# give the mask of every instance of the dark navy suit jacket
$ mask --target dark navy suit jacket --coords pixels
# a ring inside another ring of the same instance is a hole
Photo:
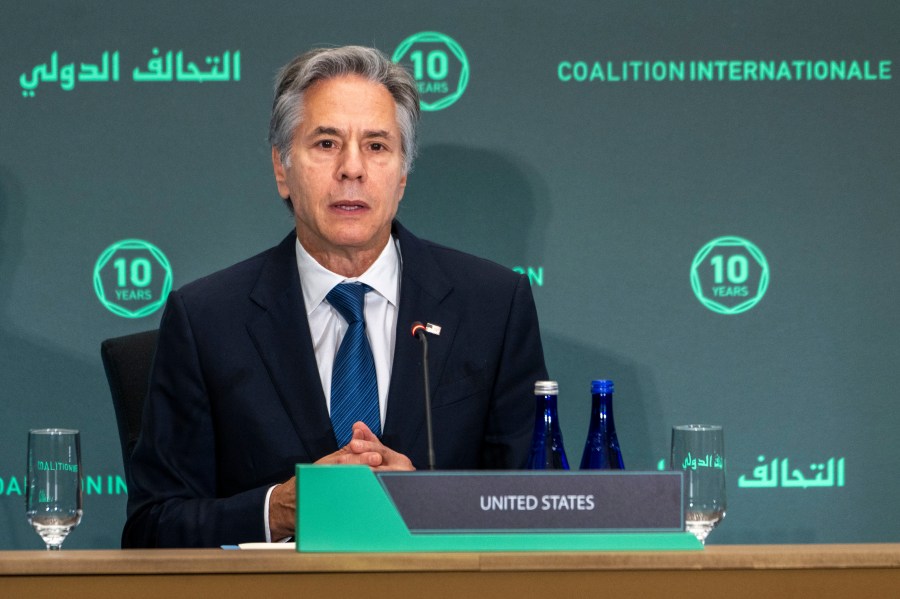
[[[170,295],[162,320],[141,435],[133,456],[123,547],[214,546],[264,540],[263,506],[268,488],[292,477],[295,464],[314,461],[338,449],[327,410],[308,325],[295,258],[294,232],[277,246],[246,261],[192,283]],[[417,468],[427,467],[427,457],[420,342],[409,334],[414,320],[441,325],[440,335],[429,335],[429,356],[437,469],[507,469],[525,466],[534,417],[533,381],[547,378],[533,296],[526,278],[489,261],[418,239],[396,222],[392,230],[400,245],[402,258],[401,287],[394,357],[382,442],[409,457]]]

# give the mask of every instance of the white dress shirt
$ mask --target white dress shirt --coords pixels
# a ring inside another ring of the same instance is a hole
[[[302,282],[303,297],[319,372],[329,414],[331,406],[331,379],[333,363],[348,325],[338,311],[327,302],[326,296],[336,284],[347,282],[361,282],[373,289],[365,295],[364,310],[367,336],[372,352],[376,372],[382,430],[385,421],[388,389],[390,381],[398,311],[401,262],[398,244],[392,237],[373,264],[359,277],[347,278],[327,270],[308,254],[298,240],[295,247],[299,274]]]

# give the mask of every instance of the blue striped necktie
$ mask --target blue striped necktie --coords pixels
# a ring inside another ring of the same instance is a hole
[[[363,421],[375,435],[380,436],[380,412],[376,374],[373,357],[367,337],[363,308],[365,295],[372,288],[364,284],[342,283],[337,285],[327,294],[326,299],[341,315],[349,325],[334,360],[331,385],[331,419],[338,446],[343,447],[351,440],[353,423]]]

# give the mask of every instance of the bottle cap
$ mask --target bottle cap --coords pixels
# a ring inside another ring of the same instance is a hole
[[[558,381],[535,381],[534,394],[538,396],[551,395],[558,395]]]
[[[604,379],[600,380],[593,380],[591,386],[591,393],[594,394],[598,393],[611,394],[614,392],[614,384],[612,380]]]

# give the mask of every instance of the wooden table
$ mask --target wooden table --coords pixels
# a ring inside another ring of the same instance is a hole
[[[270,597],[282,592],[302,597],[446,597],[499,599],[505,597],[749,597],[769,599],[780,597],[900,597],[900,544],[870,544],[862,545],[786,545],[712,546],[700,552],[474,553],[420,554],[299,554],[289,551],[165,550],[0,551],[0,597],[164,597]]]

